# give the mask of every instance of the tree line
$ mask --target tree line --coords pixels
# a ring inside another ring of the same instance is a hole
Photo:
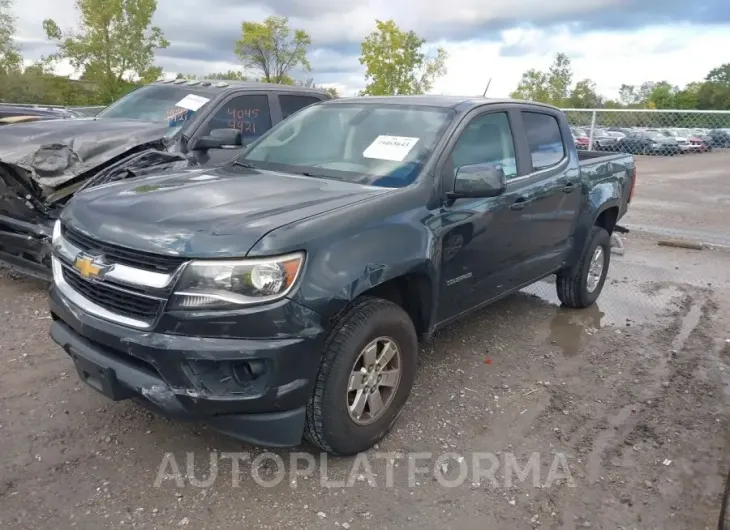
[[[52,19],[44,20],[43,27],[48,40],[56,45],[56,52],[27,66],[23,64],[22,51],[14,40],[16,20],[11,11],[13,0],[0,0],[0,101],[52,105],[106,105],[139,86],[157,79],[162,75],[162,69],[154,64],[156,52],[171,45],[160,28],[151,24],[157,8],[157,0],[75,0],[80,17],[75,30],[64,30]],[[361,94],[421,94],[431,89],[435,79],[445,73],[446,52],[438,47],[432,55],[422,51],[425,41],[412,31],[403,31],[391,20],[384,21],[376,20],[376,29],[363,41],[360,62],[366,66],[366,87]],[[287,17],[271,16],[260,22],[242,21],[240,38],[233,44],[233,50],[241,64],[241,69],[207,75],[204,79],[219,80],[240,80],[316,87],[314,78],[294,79],[293,72],[309,73],[312,69],[307,54],[312,39],[304,30],[291,28]],[[60,61],[68,62],[80,76],[77,80],[53,74]],[[192,78],[196,76],[179,73],[177,78]],[[339,95],[335,89],[327,88],[335,96]]]
[[[157,0],[75,0],[80,19],[75,29],[61,29],[53,19],[44,20],[43,27],[48,40],[56,45],[56,51],[28,66],[23,65],[22,51],[14,41],[15,21],[11,11],[13,0],[0,0],[0,101],[54,105],[106,105],[139,86],[162,76],[162,68],[155,65],[155,53],[170,46],[162,29],[151,24],[157,8]],[[559,52],[548,71],[530,69],[524,73],[513,97],[550,103],[560,107],[585,108],[730,109],[730,63],[713,69],[702,82],[692,83],[681,89],[666,82],[648,82],[638,86],[622,85],[619,100],[606,99],[599,94],[593,81],[586,78],[573,84],[573,74],[569,57]],[[360,63],[365,67],[365,87],[358,95],[423,94],[429,92],[438,78],[446,74],[447,53],[442,47],[428,48],[425,40],[413,31],[402,30],[393,20],[376,20],[374,30],[361,43]],[[306,30],[291,28],[287,17],[270,16],[262,22],[242,21],[240,38],[231,45],[242,68],[203,76],[211,80],[240,80],[316,87],[315,78],[295,79],[295,71],[308,76],[312,70],[307,53],[312,41]],[[61,60],[69,63],[80,76],[78,80],[52,74]],[[178,78],[196,77],[180,72]],[[329,88],[330,93],[337,96],[336,90]]]
[[[723,64],[711,70],[702,81],[690,83],[681,88],[666,81],[646,82],[638,86],[623,84],[620,89],[618,99],[608,99],[599,94],[595,83],[589,79],[580,80],[573,84],[573,73],[570,60],[566,54],[558,52],[552,65],[545,71],[530,69],[523,73],[519,84],[511,97],[548,103],[563,108],[586,109],[666,109],[689,110],[730,110],[730,63]]]

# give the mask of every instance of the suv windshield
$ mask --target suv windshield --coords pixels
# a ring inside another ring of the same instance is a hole
[[[316,177],[332,178],[365,184],[389,187],[402,187],[414,181],[455,113],[452,109],[422,106],[364,103],[337,103],[308,107],[297,113],[262,137],[239,159],[239,163],[265,169],[285,171]]]
[[[195,112],[210,101],[212,95],[209,91],[200,90],[184,85],[147,85],[130,93],[113,103],[97,114],[98,118],[116,118],[133,119],[158,122],[169,121],[171,126],[181,125],[185,121]]]

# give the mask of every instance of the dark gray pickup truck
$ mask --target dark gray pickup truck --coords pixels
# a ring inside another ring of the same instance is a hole
[[[231,81],[201,81],[181,79],[154,83],[140,88],[123,97],[93,117],[74,119],[52,119],[2,126],[0,130],[0,265],[43,279],[51,279],[50,241],[53,224],[70,197],[79,190],[113,181],[141,176],[153,172],[203,165],[219,166],[235,158],[246,144],[250,144],[273,126],[303,107],[332,98],[326,91],[295,86]]]
[[[569,308],[592,306],[603,287],[610,263],[610,235],[626,211],[634,188],[635,170],[632,155],[577,152],[566,119],[558,109],[540,104],[506,100],[403,96],[333,100],[306,107],[250,145],[237,160],[217,169],[191,169],[98,186],[74,196],[62,213],[53,233],[52,338],[71,356],[81,379],[113,400],[132,399],[175,418],[204,420],[221,431],[252,443],[275,446],[295,446],[305,437],[321,449],[337,454],[354,454],[371,446],[387,433],[404,407],[416,374],[418,341],[463,315],[555,273],[558,298]]]

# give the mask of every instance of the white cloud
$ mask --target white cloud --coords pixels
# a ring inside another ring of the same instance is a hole
[[[215,9],[205,9],[198,0],[159,0],[155,19],[171,42],[171,47],[158,53],[157,62],[168,72],[204,74],[241,68],[233,54],[233,43],[239,34],[241,20],[259,20],[276,11],[285,16],[290,9],[292,26],[308,30],[316,47],[309,53],[313,71],[300,77],[313,77],[316,83],[335,87],[349,96],[364,86],[364,71],[357,58],[358,44],[374,27],[376,18],[394,18],[400,26],[431,37],[432,44],[444,44],[450,55],[447,75],[436,83],[434,93],[480,95],[491,76],[490,96],[506,96],[516,87],[522,73],[529,68],[546,69],[559,51],[570,55],[576,80],[593,78],[603,96],[616,97],[621,83],[638,84],[650,80],[666,80],[681,86],[704,77],[709,70],[728,59],[722,56],[730,47],[730,25],[718,25],[728,17],[722,0],[702,0],[691,10],[658,0],[513,0],[506,2],[487,2],[483,0],[285,0],[220,0]],[[15,0],[14,11],[18,18],[17,40],[23,47],[27,59],[37,59],[54,51],[54,46],[46,40],[42,28],[43,19],[50,16],[64,29],[72,28],[78,19],[73,0]],[[648,12],[654,21],[712,20],[716,25],[671,23],[640,28]],[[72,69],[65,63],[57,71],[67,76]],[[640,29],[615,29],[632,25]],[[615,28],[609,31],[587,28]]]
[[[504,44],[521,46],[530,51],[521,57],[507,57],[499,55],[503,44],[477,42],[441,42],[449,53],[448,75],[438,81],[432,92],[448,94],[481,95],[490,76],[492,80],[488,95],[495,97],[506,97],[517,85],[523,71],[532,68],[547,70],[557,52],[565,52],[571,59],[575,82],[587,77],[596,82],[600,92],[607,97],[616,98],[621,84],[640,84],[645,81],[657,81],[666,80],[681,87],[690,82],[702,80],[709,71],[722,62],[721,51],[730,49],[730,27],[703,27],[686,25],[652,27],[630,32],[590,32],[575,36],[567,28],[560,31],[548,31],[515,29],[503,32]]]

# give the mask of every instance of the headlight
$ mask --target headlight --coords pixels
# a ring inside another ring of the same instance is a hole
[[[291,290],[299,276],[304,262],[304,253],[300,252],[281,256],[257,259],[206,261],[195,261],[187,265],[175,289],[171,302],[171,309],[233,309],[242,306],[272,301],[283,297]]]
[[[60,240],[61,236],[61,221],[57,220],[54,225],[52,236],[52,244],[54,244]]]

